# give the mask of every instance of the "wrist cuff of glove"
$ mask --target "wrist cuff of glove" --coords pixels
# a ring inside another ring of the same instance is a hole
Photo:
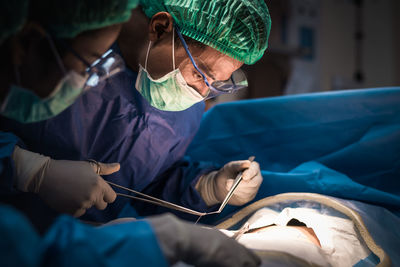
[[[43,180],[43,176],[46,165],[50,162],[50,158],[39,154],[28,151],[17,146],[16,145],[12,155],[12,158],[15,164],[16,173],[14,183],[14,187],[21,191],[26,192],[32,192],[37,193]]]
[[[214,171],[200,177],[199,181],[198,182],[195,187],[195,189],[199,192],[201,196],[204,201],[209,207],[219,203],[221,202],[216,198],[214,187],[215,179],[215,177],[218,171]]]

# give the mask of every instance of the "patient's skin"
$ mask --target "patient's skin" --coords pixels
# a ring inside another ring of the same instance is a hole
[[[268,225],[270,226],[261,227],[255,230],[251,231],[252,233],[257,232],[265,232],[273,230],[275,230],[278,228],[287,227],[291,227],[297,229],[303,233],[312,243],[320,247],[321,247],[320,241],[319,240],[312,228],[311,228],[304,226],[284,226]]]

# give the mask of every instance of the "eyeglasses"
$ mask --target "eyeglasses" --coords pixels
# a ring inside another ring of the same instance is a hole
[[[90,65],[85,71],[90,75],[86,83],[86,86],[91,87],[95,86],[106,79],[124,70],[125,69],[125,65],[124,61],[120,55],[116,53],[111,49],[107,50],[102,56]]]
[[[125,69],[125,65],[124,61],[120,55],[115,52],[111,49],[107,50],[101,57],[96,60],[91,64],[87,61],[81,56],[68,44],[61,40],[57,40],[77,58],[84,63],[87,67],[85,71],[89,76],[87,80],[85,85],[85,89],[96,86],[103,81],[120,72]]]
[[[178,27],[175,26],[176,31],[182,43],[184,48],[187,53],[192,64],[194,68],[202,78],[204,82],[208,88],[208,92],[205,100],[215,97],[219,95],[228,93],[232,93],[244,88],[248,87],[247,79],[245,73],[240,69],[239,69],[232,73],[231,77],[227,80],[223,81],[217,80],[210,84],[205,74],[201,70],[196,63],[202,60],[196,58],[196,61],[191,54],[187,45]],[[191,80],[190,76],[186,78],[184,73],[181,73],[187,82]]]

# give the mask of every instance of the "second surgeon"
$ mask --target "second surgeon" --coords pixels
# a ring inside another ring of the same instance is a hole
[[[55,158],[77,160],[93,159],[103,162],[120,162],[121,170],[105,178],[121,185],[200,211],[215,209],[214,205],[222,201],[238,172],[245,170],[243,179],[229,204],[242,205],[253,199],[262,181],[258,163],[245,160],[232,162],[219,169],[209,164],[181,160],[187,147],[197,131],[204,109],[204,99],[229,92],[246,82],[239,70],[243,64],[252,64],[262,57],[266,49],[270,28],[270,16],[264,1],[213,0],[209,1],[143,1],[140,8],[133,11],[134,19],[124,24],[118,42],[111,47],[121,54],[127,66],[127,70],[100,84],[83,95],[69,108],[56,117],[41,123],[23,125],[4,119],[1,123],[2,129],[11,130],[20,137],[35,151]],[[116,218],[129,200],[119,198],[105,211],[89,209],[85,217],[90,220],[105,221]],[[136,203],[135,207],[141,216],[160,212],[156,207]]]

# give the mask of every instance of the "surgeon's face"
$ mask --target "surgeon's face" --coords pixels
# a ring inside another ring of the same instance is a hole
[[[110,47],[116,40],[118,36],[122,27],[122,24],[116,24],[114,25],[108,26],[100,29],[83,32],[71,40],[70,41],[71,47],[83,58],[90,64],[101,57]],[[84,63],[69,51],[67,51],[63,58],[63,62],[67,69],[72,69],[81,74],[85,74],[85,71],[87,67]]]
[[[227,80],[231,77],[232,73],[241,67],[243,63],[232,58],[208,46],[202,49],[189,44],[189,49],[198,67],[207,78],[208,81],[211,85],[215,80],[223,81]],[[198,91],[201,95],[206,96],[208,91],[208,87],[205,83],[203,78],[200,74],[194,67],[184,48],[182,52],[182,46],[178,46],[178,53],[180,57],[177,58],[180,70],[187,83],[192,87]]]
[[[15,84],[32,91],[37,95],[42,98],[46,97],[53,92],[56,86],[65,74],[56,58],[55,52],[51,49],[51,45],[42,27],[36,24],[28,23],[22,31],[14,37],[13,41],[9,47],[11,56],[9,60],[1,62],[2,67],[16,71],[8,73],[9,80],[1,78],[1,97],[5,96],[11,84]],[[89,63],[93,62],[106,52],[116,39],[121,29],[121,24],[117,24],[99,29],[84,32],[72,39],[63,40],[84,59]],[[85,74],[86,65],[69,51],[60,45],[55,41],[57,52],[61,58],[61,63],[67,72],[71,70],[81,74]],[[18,76],[18,82],[15,76]]]
[[[172,19],[168,13],[164,12],[160,12],[155,15],[150,23],[150,31],[149,38],[152,43],[148,58],[147,69],[153,79],[157,79],[172,71],[173,71],[172,48],[172,39],[175,35],[175,67],[179,68],[188,85],[197,90],[201,95],[206,96],[208,89],[202,77],[195,69],[188,55],[176,33],[173,34],[174,29],[172,25]],[[216,80],[220,80],[224,81],[229,79],[234,71],[241,67],[243,63],[224,54],[209,46],[198,44],[194,41],[189,41],[188,45],[190,52],[194,58],[194,60],[200,69],[206,76],[210,84]],[[145,57],[147,50],[147,45],[142,52],[140,63],[144,66]]]

